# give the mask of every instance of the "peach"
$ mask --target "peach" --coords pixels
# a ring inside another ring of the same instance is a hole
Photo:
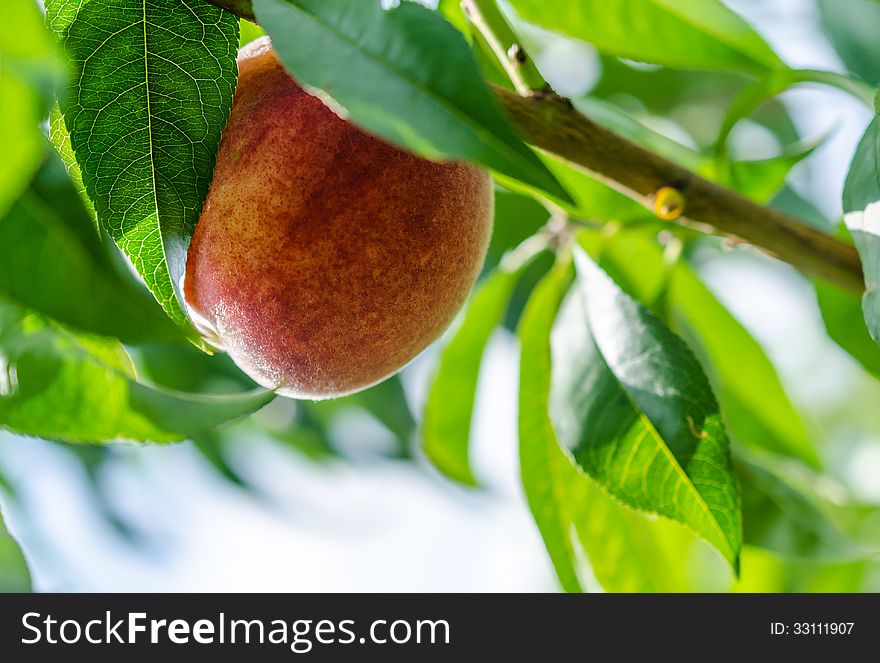
[[[239,80],[230,116],[220,144],[213,181],[189,248],[184,285],[185,299],[194,322],[210,342],[228,352],[235,362],[258,383],[290,397],[318,400],[340,396],[369,387],[398,371],[444,331],[465,301],[481,268],[491,231],[493,204],[492,180],[484,170],[462,162],[435,162],[410,154],[364,132],[335,113],[322,100],[306,92],[285,72],[266,38],[247,46],[239,53]]]

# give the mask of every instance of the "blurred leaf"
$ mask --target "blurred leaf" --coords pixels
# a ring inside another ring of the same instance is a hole
[[[439,0],[437,6],[437,11],[467,38],[471,38],[471,29],[470,24],[462,8],[461,0]]]
[[[31,592],[31,584],[30,575],[26,561],[18,545],[6,528],[1,508],[0,511],[0,593]]]
[[[61,79],[62,70],[56,58],[56,54],[50,38],[44,28],[40,11],[34,0],[4,0],[2,21],[0,21],[0,155],[0,217],[4,216],[15,198],[24,190],[43,157],[44,143],[39,127],[49,109],[55,86]]]
[[[357,393],[345,399],[362,408],[370,414],[395,436],[400,446],[400,456],[409,456],[411,444],[417,427],[415,419],[409,407],[400,377],[395,375],[366,390]]]
[[[740,454],[736,459],[735,465],[742,495],[744,538],[746,544],[762,548],[784,557],[814,561],[845,560],[864,558],[867,554],[834,527],[818,506],[814,498],[800,491],[777,474]]]
[[[742,525],[736,484],[730,464],[728,443],[718,406],[701,367],[685,344],[649,312],[630,298],[576,246],[575,259],[578,269],[576,287],[562,309],[553,331],[553,386],[550,411],[562,446],[572,452],[579,466],[613,496],[634,509],[667,517],[686,525],[717,548],[734,569],[738,569]]]
[[[871,586],[869,581],[873,567],[865,561],[834,563],[800,562],[789,558],[784,558],[761,549],[748,547],[744,551],[743,567],[748,570],[730,590],[734,592],[785,593],[809,593],[820,592],[853,593],[863,592]]]
[[[880,42],[878,42],[876,28],[880,23],[880,4],[871,0],[817,0],[825,33],[849,70],[873,84],[880,84]]]
[[[808,156],[825,140],[825,136],[798,142],[788,146],[778,156],[757,160],[743,160],[721,163],[711,156],[699,152],[657,132],[613,105],[597,99],[589,98],[575,102],[576,107],[593,120],[645,148],[709,179],[739,191],[757,202],[764,203],[771,199],[782,187],[791,168]]]
[[[204,432],[193,436],[192,441],[194,446],[201,456],[226,480],[236,486],[250,490],[251,486],[228,462],[222,448],[223,439],[215,431]]]
[[[871,337],[864,323],[864,314],[859,296],[847,291],[842,290],[826,282],[816,280],[814,284],[816,291],[818,304],[827,333],[838,345],[860,363],[863,368],[876,377],[880,377],[880,348]]]
[[[476,485],[477,481],[470,466],[469,457],[469,442],[474,404],[483,354],[492,333],[501,322],[514,288],[525,264],[521,263],[514,268],[499,267],[485,279],[471,299],[460,325],[451,339],[442,350],[426,401],[422,431],[423,450],[438,470],[451,478],[468,485]]]
[[[595,178],[586,172],[564,161],[547,155],[543,158],[549,169],[570,193],[574,201],[573,205],[561,205],[567,212],[576,218],[591,221],[613,221],[626,222],[654,216],[640,204]]]
[[[827,135],[810,138],[785,147],[779,155],[765,159],[755,160],[740,160],[728,162],[725,169],[720,176],[711,176],[708,165],[703,167],[701,174],[724,185],[739,191],[756,202],[764,204],[770,201],[782,188],[789,173],[793,167],[808,157],[821,145],[825,142]]]
[[[877,342],[880,331],[880,248],[880,119],[875,117],[867,129],[857,148],[844,186],[843,199],[844,220],[861,258],[866,288],[862,300],[863,314],[871,337]]]
[[[807,200],[791,187],[786,185],[772,199],[770,206],[793,216],[813,228],[826,232],[830,232],[832,228],[828,220],[822,212],[818,210],[814,204]]]
[[[496,189],[494,219],[491,239],[483,267],[483,274],[489,274],[500,262],[505,254],[539,231],[550,218],[550,211],[533,198],[501,189]]]
[[[594,576],[604,590],[610,592],[681,592],[689,589],[686,577],[687,554],[694,540],[692,534],[671,521],[655,518],[638,513],[624,506],[603,491],[588,477],[572,467],[574,473],[569,498],[572,503],[574,530],[589,561]],[[556,452],[571,464],[558,444]]]
[[[672,272],[669,287],[669,298],[675,320],[683,336],[691,341],[693,347],[706,356],[706,365],[722,404],[726,420],[733,436],[740,443],[797,458],[814,467],[819,465],[818,457],[800,416],[787,396],[774,368],[756,341],[685,265],[679,265]]]
[[[635,108],[645,108],[648,112],[658,115],[673,115],[684,103],[697,103],[708,111],[706,119],[714,125],[716,120],[711,111],[718,113],[728,104],[730,99],[745,83],[743,76],[730,72],[688,71],[663,67],[645,67],[637,63],[602,54],[600,58],[602,76],[590,92],[590,97],[625,103],[626,98],[636,102]],[[713,138],[717,127],[712,126]]]
[[[91,223],[97,233],[101,233],[102,229],[94,205],[89,197],[82,179],[82,172],[76,159],[64,118],[59,106],[56,104],[49,113],[49,140],[62,160],[67,171],[72,185],[78,194],[81,204],[88,213]]]
[[[289,426],[281,430],[271,430],[265,431],[275,440],[293,449],[313,461],[323,461],[341,455],[330,442],[327,424],[323,419],[320,412],[316,412],[314,406],[320,404],[303,401],[298,401],[295,405],[295,421]],[[332,401],[324,401],[320,403],[328,403]]]
[[[717,0],[581,0],[577,2],[550,3],[545,0],[509,0],[511,4],[524,19],[542,27],[591,43],[602,52],[621,57],[686,69],[732,70],[756,73],[784,68],[784,64],[758,34],[740,17]]]
[[[128,544],[144,548],[148,543],[145,533],[134,525],[126,515],[116,495],[107,482],[102,480],[102,475],[107,465],[119,458],[111,447],[79,444],[74,445],[64,445],[65,451],[78,460],[81,465],[87,487],[94,507],[105,522],[116,534],[125,539]]]
[[[108,339],[77,334],[9,304],[0,302],[0,426],[16,433],[72,442],[108,442],[121,440],[171,442],[239,418],[265,405],[275,395],[261,390],[236,395],[214,396],[165,391],[137,382],[129,359],[121,345]]]
[[[143,345],[130,349],[140,377],[155,384],[175,391],[192,392],[245,391],[257,389],[258,385],[238,368],[227,354],[221,353],[210,355],[201,352],[189,343],[157,344]]]
[[[59,160],[53,155],[43,166],[30,186],[4,218],[0,218],[0,294],[23,306],[90,333],[116,337],[134,343],[150,340],[170,340],[183,338],[181,333],[145,290],[118,275],[106,256],[90,219]]]
[[[432,158],[452,157],[477,162],[567,201],[568,195],[535,154],[520,140],[485,83],[469,46],[460,33],[437,14],[417,4],[405,2],[395,9],[384,11],[378,3],[355,0],[255,0],[257,18],[270,35],[280,58],[296,79],[323,92],[335,106],[341,106],[352,121],[400,146]]]
[[[667,158],[686,168],[698,170],[705,159],[700,153],[658,132],[611,103],[596,98],[584,98],[574,102],[577,109],[599,124],[627,138],[644,148]]]
[[[72,150],[100,222],[131,261],[165,311],[181,326],[190,327],[176,291],[185,266],[187,247],[211,179],[216,148],[230,108],[235,82],[235,58],[238,41],[238,21],[233,15],[201,0],[108,0],[104,1],[46,0],[47,21],[70,55],[76,74],[61,104]]]

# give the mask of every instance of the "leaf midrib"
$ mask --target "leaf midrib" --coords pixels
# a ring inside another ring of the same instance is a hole
[[[588,322],[590,326],[594,344],[600,357],[609,371],[614,377],[621,390],[649,433],[655,440],[660,450],[671,464],[677,473],[695,497],[701,509],[709,519],[724,545],[731,560],[735,560],[736,556],[731,543],[714,514],[705,500],[683,468],[654,425],[641,408],[629,390],[625,382],[620,379],[611,367],[599,344],[595,339],[595,333],[592,328],[592,324]]]

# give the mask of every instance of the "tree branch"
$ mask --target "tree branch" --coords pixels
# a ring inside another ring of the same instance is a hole
[[[665,186],[676,186],[685,196],[685,212],[679,221],[690,221],[754,245],[810,275],[822,278],[852,291],[861,292],[864,288],[860,261],[854,248],[779,211],[756,204],[738,193],[708,181],[685,169],[636,145],[595,123],[575,110],[569,101],[552,93],[523,96],[499,87],[494,90],[517,127],[531,144],[586,170],[599,179],[651,209],[653,194]]]
[[[535,92],[532,77],[518,86],[530,89],[524,96],[499,87],[494,88],[496,95],[517,128],[532,145],[583,169],[628,196],[653,210],[653,195],[663,187],[674,186],[685,195],[685,213],[677,222],[691,223],[751,244],[788,263],[807,274],[821,278],[856,293],[865,290],[860,260],[854,248],[779,211],[756,204],[734,191],[708,181],[668,160],[644,149],[606,129],[579,113],[569,101],[549,91]],[[251,0],[207,0],[249,20],[254,19]]]

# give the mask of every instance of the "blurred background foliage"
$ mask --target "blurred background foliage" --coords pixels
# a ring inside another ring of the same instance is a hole
[[[531,293],[554,264],[549,251],[537,251],[509,278],[510,300],[460,358],[475,380],[482,360],[473,415],[466,397],[459,425],[472,432],[471,467],[443,468],[478,489],[442,482],[429,462],[431,426],[422,413],[441,350],[434,348],[393,379],[355,396],[320,404],[276,399],[253,416],[191,437],[176,447],[85,446],[30,440],[0,431],[0,492],[6,521],[29,555],[36,590],[233,589],[431,589],[550,590],[556,587],[515,477],[516,330]],[[587,589],[691,591],[880,591],[880,563],[867,551],[880,547],[880,419],[876,415],[880,351],[865,330],[858,298],[726,242],[662,225],[644,209],[575,171],[547,162],[576,200],[567,211],[584,233],[581,241],[616,280],[691,342],[701,359],[714,351],[699,328],[727,330],[730,347],[767,351],[793,404],[794,433],[822,463],[823,471],[744,449],[735,456],[747,514],[741,578],[735,579],[714,551],[681,526],[627,511],[598,491],[585,497],[594,507],[576,535],[590,560],[578,581]],[[659,153],[834,233],[840,222],[840,190],[850,155],[871,113],[835,89],[798,88],[760,102],[719,144],[731,108],[755,83],[737,72],[689,71],[632,62],[526,22],[509,12],[547,79],[589,116]],[[739,0],[727,3],[748,18],[788,62],[850,72],[875,85],[880,81],[880,4],[867,0]],[[0,170],[0,215],[22,214],[23,165],[47,149],[37,129],[27,135],[4,131],[13,111],[43,118],[53,77],[61,76],[43,30],[15,16],[20,31],[13,40],[4,7],[0,77],[0,146],[7,168]],[[145,320],[131,328],[102,330],[123,340],[135,375],[150,385],[175,392],[246,394],[256,387],[224,356],[204,354],[162,323],[165,317],[143,304]],[[494,233],[479,291],[505,266],[503,257],[547,225],[554,213],[528,195],[498,187]],[[0,307],[31,306],[54,276],[31,288],[14,271],[13,224],[0,224]],[[96,309],[150,302],[117,255],[102,256],[94,283],[114,283]],[[725,389],[741,397],[772,398],[733,353],[712,384],[725,408]],[[79,252],[103,250],[70,236],[91,221],[83,208],[78,219],[54,219],[64,235],[47,230],[47,251],[74,262]],[[22,590],[30,585],[27,566],[0,521],[0,590]],[[64,302],[37,302],[62,322],[82,326],[105,322],[100,313],[64,308]],[[507,83],[481,36],[469,34],[487,79]],[[29,191],[35,206],[46,195],[58,167],[50,159]],[[26,68],[8,68],[12,43],[27,45]],[[698,297],[711,306],[692,319],[683,303]],[[242,21],[241,44],[260,36],[260,28]],[[459,25],[458,3],[442,1],[440,9]],[[733,438],[764,434],[755,422],[748,432],[731,429]],[[670,278],[683,290],[678,300],[668,298]]]

